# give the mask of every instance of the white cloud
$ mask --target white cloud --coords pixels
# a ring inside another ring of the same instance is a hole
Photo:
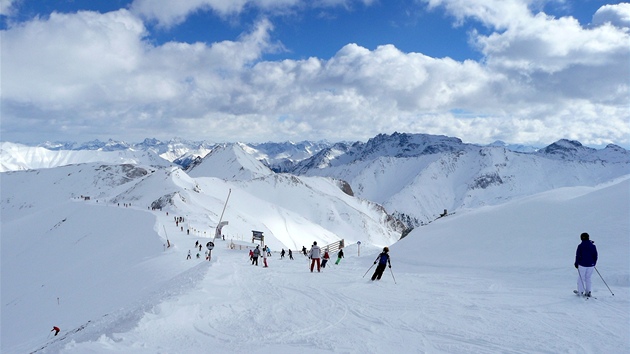
[[[619,3],[621,4],[605,5],[597,10],[593,17],[593,25],[601,25],[607,23],[609,23],[617,27],[621,27],[630,28],[630,3]]]
[[[14,5],[20,0],[4,0],[0,1],[0,15],[9,16],[13,14],[14,10]]]
[[[247,7],[257,7],[263,10],[269,10],[286,8],[290,8],[300,4],[303,0],[180,0],[174,1],[152,0],[135,0],[131,6],[131,11],[136,14],[144,18],[157,21],[158,24],[164,27],[170,27],[184,22],[189,15],[198,11],[210,11],[221,17],[225,17],[239,14]]]
[[[312,58],[301,60],[261,61],[262,54],[279,49],[272,39],[272,24],[264,19],[237,40],[206,44],[168,43],[157,46],[144,39],[146,28],[136,15],[125,10],[108,13],[53,14],[47,19],[36,19],[2,32],[2,134],[15,137],[19,130],[31,134],[76,135],[105,138],[124,136],[129,140],[156,137],[184,136],[222,141],[247,141],[303,139],[355,140],[395,131],[420,132],[457,136],[467,141],[490,142],[499,137],[505,141],[541,144],[567,137],[589,144],[608,142],[630,144],[628,101],[628,32],[610,24],[584,29],[573,19],[523,13],[515,1],[509,3],[517,9],[513,23],[499,20],[504,29],[485,36],[476,33],[475,39],[485,56],[482,62],[432,58],[420,53],[405,53],[388,44],[371,50],[350,43],[330,59]],[[478,3],[467,11],[471,2],[449,2],[450,7],[463,3],[462,14],[482,14],[489,25],[497,17]]]

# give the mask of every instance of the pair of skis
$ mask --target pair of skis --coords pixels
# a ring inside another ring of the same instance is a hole
[[[579,296],[584,297],[587,301],[590,298],[598,299],[597,298],[591,295],[592,296],[587,296],[584,294],[580,294],[577,290],[573,290],[574,294],[575,294]]]

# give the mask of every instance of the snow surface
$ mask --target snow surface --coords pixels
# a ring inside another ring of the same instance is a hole
[[[174,222],[174,216],[186,216],[187,220],[207,220],[219,213],[228,184],[221,180],[176,178],[182,171],[149,174],[122,185],[124,170],[107,179],[76,178],[77,190],[92,194],[130,196],[128,201],[83,200],[57,187],[68,173],[79,174],[90,166],[27,172],[46,175],[49,185],[31,186],[27,174],[2,174],[2,318],[1,353],[325,353],[627,353],[630,346],[630,175],[595,187],[566,187],[514,200],[504,204],[463,210],[419,228],[390,247],[393,266],[378,283],[369,281],[378,249],[368,242],[346,245],[346,258],[338,265],[330,264],[320,273],[309,273],[307,259],[294,249],[295,260],[279,259],[276,244],[268,268],[251,266],[243,241],[217,241],[210,260],[185,258],[197,240],[204,244],[210,239],[207,234],[182,232]],[[589,232],[599,249],[598,269],[615,296],[595,273],[593,280],[595,299],[586,300],[571,294],[577,283],[573,263],[580,232]],[[201,195],[196,203],[179,201],[163,210],[148,210],[147,182],[169,178],[190,192],[182,197]],[[235,203],[250,203],[250,217],[258,204],[260,217],[270,214],[271,205],[243,192]],[[294,243],[310,245],[316,236],[307,232],[291,236]],[[211,197],[190,191],[217,189]],[[62,328],[58,337],[49,334],[53,324]],[[164,247],[166,232],[174,247]]]

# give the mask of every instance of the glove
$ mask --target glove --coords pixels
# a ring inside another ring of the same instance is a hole
[[[376,261],[372,264],[376,264],[377,262]]]
[[[391,268],[391,265],[389,265],[389,268]]]
[[[578,269],[578,265],[576,264],[574,264],[575,268]]]

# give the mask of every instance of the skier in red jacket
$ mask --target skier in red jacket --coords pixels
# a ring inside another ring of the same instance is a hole
[[[59,334],[60,328],[56,326],[54,326],[51,331],[51,332],[54,331],[55,331],[55,334],[53,335],[57,336],[58,332]]]

